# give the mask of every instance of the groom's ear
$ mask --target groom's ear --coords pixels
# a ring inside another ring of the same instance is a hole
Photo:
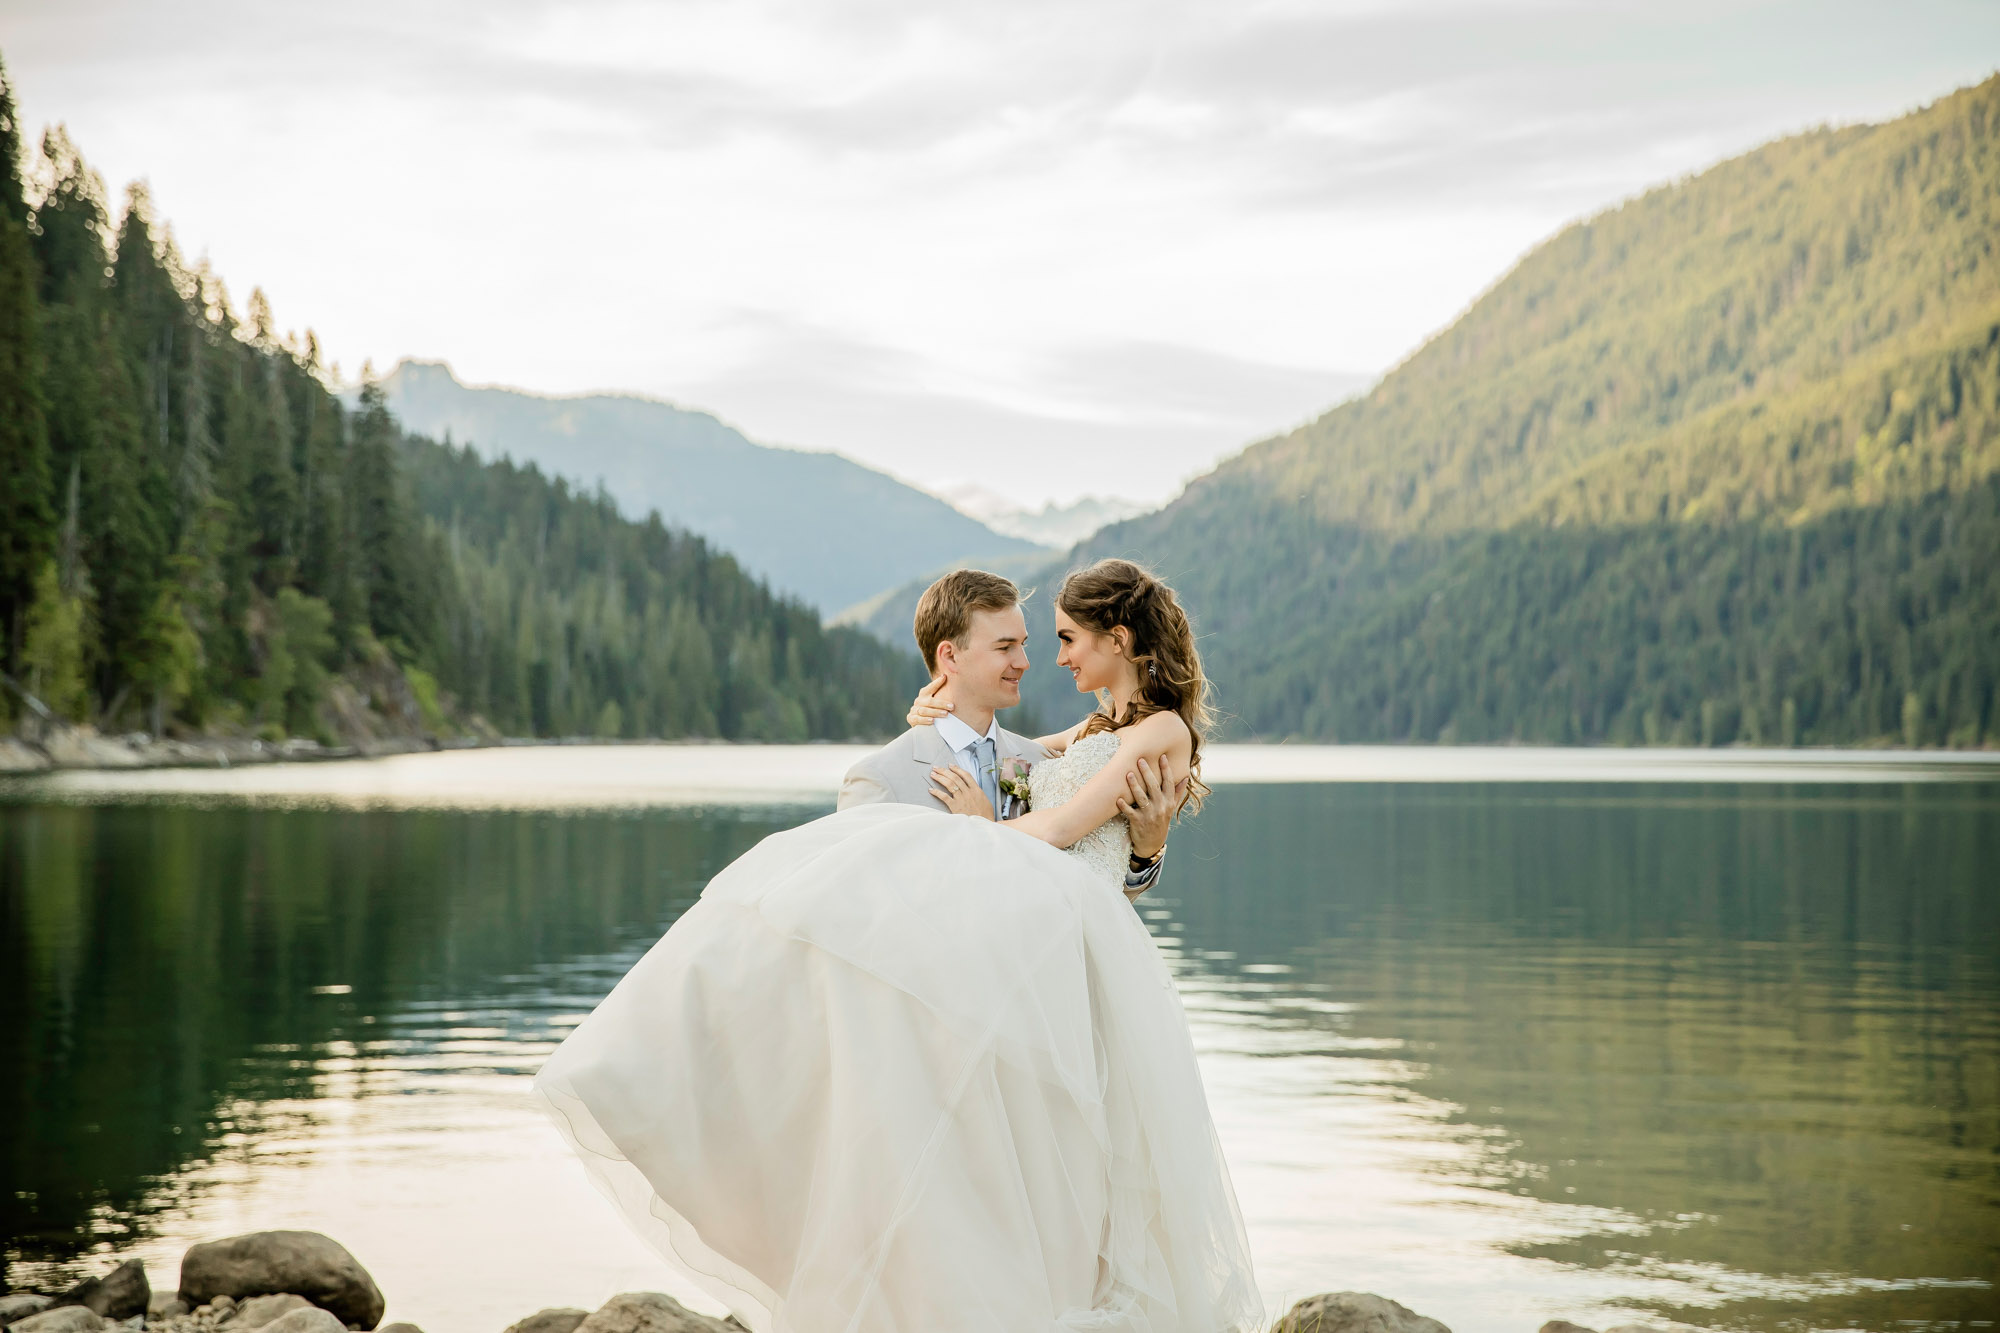
[[[935,650],[936,674],[947,678],[956,674],[957,666],[955,659],[957,650],[956,646],[950,639],[940,641]]]

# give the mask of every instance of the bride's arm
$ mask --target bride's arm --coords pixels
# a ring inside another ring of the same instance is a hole
[[[1118,800],[1128,793],[1127,776],[1142,756],[1156,767],[1169,761],[1177,771],[1185,771],[1191,748],[1185,724],[1175,712],[1160,712],[1116,733],[1120,743],[1118,751],[1073,797],[1052,809],[1031,811],[1001,825],[1065,849],[1107,821],[1119,817]]]

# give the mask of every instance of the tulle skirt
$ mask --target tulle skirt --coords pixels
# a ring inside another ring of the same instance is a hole
[[[544,1064],[534,1089],[599,1186],[651,1243],[759,1333],[1027,1333],[1031,1330],[1216,1333],[1262,1327],[1246,1241],[1176,990],[1149,933],[1121,892],[1048,845],[992,824],[887,803],[847,810],[767,838],[728,867]]]

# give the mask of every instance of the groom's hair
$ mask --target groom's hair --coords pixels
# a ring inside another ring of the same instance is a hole
[[[976,569],[961,569],[945,575],[927,588],[918,602],[914,619],[914,633],[927,670],[937,673],[937,648],[947,640],[964,650],[973,615],[980,611],[1005,611],[1021,601],[1017,587],[1004,577]]]

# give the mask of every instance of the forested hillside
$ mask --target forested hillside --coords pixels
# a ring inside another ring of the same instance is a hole
[[[897,725],[913,683],[909,658],[851,630],[824,630],[810,609],[777,596],[699,538],[652,521],[627,522],[607,497],[403,434],[373,388],[350,413],[329,389],[315,341],[280,335],[260,293],[239,320],[219,279],[185,264],[135,186],[114,227],[101,184],[60,128],[45,135],[35,191],[25,189],[20,125],[0,75],[0,627],[11,690],[0,691],[0,724],[34,696],[65,717],[109,728],[346,738],[375,731],[447,733],[485,725],[509,734],[798,738],[883,734]]]
[[[1072,556],[1135,555],[1170,575],[1199,614],[1222,705],[1237,735],[1364,740],[1993,744],[2000,732],[2000,196],[2000,78],[1891,123],[1807,133],[1768,146],[1566,229],[1527,257],[1457,321],[1360,398],[1285,436],[1253,446],[1195,483],[1167,510],[1100,533]],[[1049,672],[1039,674],[1036,702],[1073,707]]]
[[[759,445],[708,413],[636,396],[601,394],[549,398],[512,389],[463,385],[444,364],[405,360],[382,380],[390,411],[411,431],[472,446],[488,461],[505,456],[585,487],[603,486],[628,516],[658,511],[667,522],[702,535],[784,593],[799,596],[827,617],[949,561],[1049,555],[1049,548],[991,530],[942,500],[840,455]]]

